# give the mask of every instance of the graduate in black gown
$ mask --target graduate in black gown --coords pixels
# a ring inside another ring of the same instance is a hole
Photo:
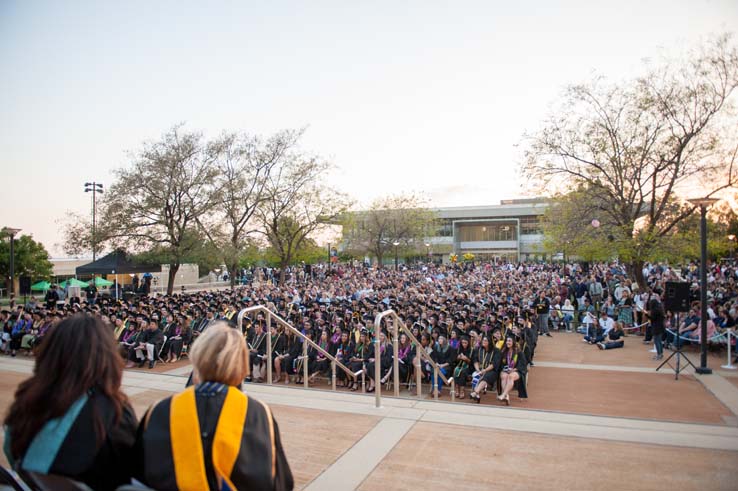
[[[384,331],[379,331],[379,336],[380,356],[379,360],[375,359],[375,351],[372,346],[370,350],[368,362],[366,365],[366,374],[369,384],[366,392],[373,392],[375,388],[376,383],[382,383],[382,379],[388,374],[390,366],[392,365],[392,346],[387,342],[387,338]],[[375,380],[377,363],[379,363],[380,371],[380,380]]]
[[[135,476],[145,484],[160,491],[178,490],[187,491],[252,489],[267,490],[291,490],[294,486],[293,477],[282,446],[279,428],[268,406],[240,391],[238,387],[249,371],[249,352],[241,334],[224,323],[217,323],[208,327],[194,345],[190,355],[194,368],[194,385],[183,392],[163,400],[149,409],[140,424],[136,441],[136,463]]]
[[[354,352],[354,347],[350,340],[348,331],[342,329],[339,342],[332,346],[332,353],[334,357],[344,365],[348,367],[349,361],[352,357]],[[351,381],[348,375],[341,369],[337,368],[337,379],[342,382],[343,387],[348,387]]]
[[[448,344],[447,334],[441,332],[438,337],[438,341],[431,354],[431,356],[438,366],[441,373],[448,378],[451,377],[452,367],[456,359],[456,350]],[[434,381],[434,390],[437,390],[440,397],[443,384],[443,380],[439,375],[438,380]]]
[[[39,348],[33,375],[19,386],[5,421],[5,453],[11,466],[18,471],[63,475],[85,483],[96,490],[111,490],[130,481],[131,467],[121,464],[133,461],[137,420],[125,394],[121,391],[122,361],[109,327],[96,317],[79,314],[63,321],[49,330]]]
[[[353,354],[349,359],[350,364],[349,365],[350,370],[355,373],[366,369],[366,366],[373,352],[370,339],[369,340],[368,332],[364,329],[360,329],[359,340],[356,346]],[[359,387],[358,377],[351,388],[352,391],[356,391]]]
[[[469,376],[471,368],[473,368],[472,363],[473,351],[471,346],[469,337],[464,333],[460,338],[460,343],[457,351],[453,374],[456,392],[455,396],[461,399],[465,399],[465,394],[464,390]]]
[[[505,347],[501,354],[501,361],[502,367],[501,372],[501,381],[500,385],[503,392],[497,398],[509,405],[510,401],[509,394],[517,381],[518,388],[518,394],[520,398],[526,398],[527,396],[525,376],[527,376],[527,372],[528,362],[524,352],[512,336],[508,336],[505,341]]]
[[[481,346],[475,350],[472,363],[474,368],[473,377],[477,382],[472,393],[470,393],[470,398],[478,403],[480,403],[483,392],[488,388],[495,388],[499,374],[501,358],[501,353],[487,336],[483,336]]]

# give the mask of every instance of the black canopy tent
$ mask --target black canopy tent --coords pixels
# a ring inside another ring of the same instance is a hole
[[[146,264],[134,261],[125,251],[120,250],[116,250],[96,261],[77,267],[75,271],[77,275],[112,274],[116,275],[116,283],[118,283],[117,279],[117,275],[122,274],[161,272],[161,265]],[[119,288],[115,287],[115,298],[118,300]]]
[[[76,267],[76,275],[101,274],[128,274],[154,272],[161,272],[161,265],[154,265],[135,262],[131,257],[121,250],[117,250],[95,261],[78,267]]]

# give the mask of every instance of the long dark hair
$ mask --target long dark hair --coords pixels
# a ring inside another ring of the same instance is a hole
[[[127,398],[120,389],[122,376],[123,360],[119,354],[111,331],[99,318],[83,314],[77,314],[52,327],[44,337],[37,355],[33,375],[16,389],[14,401],[7,413],[4,423],[10,428],[11,452],[15,459],[23,456],[35,436],[47,421],[63,416],[74,402],[91,389],[106,396],[112,403],[115,413],[115,424],[120,421]],[[98,444],[103,442],[106,436],[103,422],[99,414],[95,414],[95,428]]]

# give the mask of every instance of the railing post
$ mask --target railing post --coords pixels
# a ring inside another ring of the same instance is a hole
[[[422,395],[422,361],[420,356],[417,350],[419,349],[423,349],[421,345],[416,348],[416,368],[415,373],[416,371],[417,395],[419,399]]]
[[[303,380],[304,388],[309,388],[308,381],[309,372],[308,367],[308,344],[307,340],[303,340]]]
[[[267,369],[267,375],[266,379],[268,385],[272,385],[272,353],[273,345],[272,347],[271,324],[271,313],[267,308],[266,312],[267,334],[267,361],[266,365]]]
[[[399,349],[398,345],[399,341],[399,324],[398,320],[393,318],[393,327],[392,331],[393,337],[393,373],[394,393],[395,397],[399,397],[400,388],[399,381],[399,358],[398,360]]]
[[[374,375],[375,387],[375,407],[380,409],[381,405],[381,355],[380,351],[379,330],[379,326],[375,326],[375,337],[374,341],[375,345],[374,353],[375,371]]]
[[[437,402],[438,398],[438,394],[439,392],[437,386],[437,385],[439,378],[439,370],[437,366],[438,365],[434,366],[434,378],[432,382],[432,389],[434,396],[434,398]]]
[[[334,361],[331,361],[332,377],[332,390],[336,392],[336,365]]]
[[[726,365],[722,365],[721,368],[731,370],[735,370],[737,367],[732,364],[731,345],[731,336],[735,337],[733,333],[733,329],[728,327],[727,332],[727,353],[728,359]]]
[[[450,386],[451,394],[451,398],[452,402],[455,402],[455,379],[453,378],[449,381],[451,382]]]

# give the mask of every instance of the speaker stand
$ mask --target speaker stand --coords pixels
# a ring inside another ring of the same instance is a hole
[[[659,365],[655,370],[658,371],[667,364],[675,373],[675,380],[678,380],[680,372],[686,369],[689,364],[699,374],[699,368],[694,365],[684,353],[682,353],[681,338],[679,332],[679,314],[675,313],[676,335],[676,350]],[[675,367],[669,364],[670,360],[676,356]],[[680,362],[683,357],[686,363],[683,366]]]

